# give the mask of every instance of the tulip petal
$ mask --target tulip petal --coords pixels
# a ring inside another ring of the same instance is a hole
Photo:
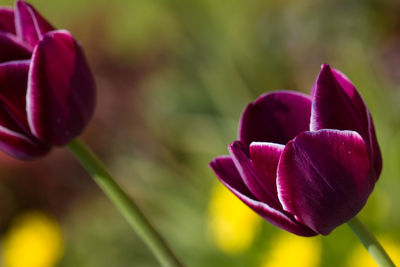
[[[239,138],[244,144],[248,146],[253,142],[270,142],[274,143],[285,144],[299,133],[309,129],[309,124],[311,109],[311,98],[305,94],[287,91],[277,91],[279,92],[268,93],[261,96],[253,103],[250,103],[246,108],[242,116],[239,128]]]
[[[242,194],[250,198],[255,198],[253,194],[248,190],[235,166],[234,162],[230,156],[219,156],[214,159],[210,164],[210,166],[216,174],[221,180],[224,184],[227,183],[231,187],[235,189]]]
[[[40,140],[47,144],[60,145],[64,145],[81,133],[84,127],[88,122],[93,114],[95,103],[95,87],[94,80],[82,50],[80,46],[67,31],[60,30],[47,33],[34,49],[29,73],[27,97],[27,109],[29,126],[33,134]]]
[[[368,134],[366,131],[364,119],[360,115],[357,109],[353,104],[351,100],[347,95],[345,90],[344,90],[336,79],[331,69],[328,65],[323,65],[322,69],[316,81],[315,91],[312,106],[310,129],[312,132],[321,129],[328,129],[351,130],[358,132],[365,140],[368,140]]]
[[[278,186],[278,196],[285,210],[295,215],[297,220],[305,224],[316,232],[324,235],[328,234],[336,227],[349,220],[361,210],[373,188],[375,182],[371,178],[369,157],[364,140],[359,134],[353,131],[325,130],[320,130],[316,132],[305,132],[300,134],[292,141],[287,144],[281,156],[278,168],[277,182]]]
[[[16,158],[23,160],[30,160],[39,157],[43,156],[50,151],[50,147],[37,142],[33,139],[31,139],[23,134],[16,132],[5,127],[1,125],[2,122],[0,122],[0,150],[1,150],[10,155]]]
[[[45,33],[54,30],[53,26],[50,25],[33,7],[24,1],[19,0],[16,2],[15,13],[15,23],[16,33],[18,37],[33,47],[34,47],[39,40],[43,37]]]
[[[4,7],[0,7],[0,31],[3,31],[15,34],[14,17],[14,12],[12,8]]]
[[[327,75],[330,71],[343,91],[348,97],[359,115],[364,127],[367,127],[368,122],[367,119],[367,115],[366,110],[368,110],[363,100],[354,86],[347,76],[338,70],[328,67],[330,66],[325,64],[320,68],[322,68],[321,73],[322,70],[326,71],[325,75]],[[311,96],[314,97],[316,89],[319,79],[317,79],[312,88]]]
[[[14,130],[23,129],[24,132],[29,133],[29,128],[27,120],[26,111],[26,105],[25,100],[27,88],[27,84],[29,67],[30,62],[28,59],[23,61],[11,61],[6,63],[0,64],[0,102],[2,107],[11,119],[18,125],[18,129],[14,128],[9,128]]]
[[[1,64],[0,65],[0,149],[10,155],[20,159],[32,159],[44,155],[49,152],[50,148],[47,146],[42,144],[34,137],[30,134],[25,111],[25,97],[27,86],[27,81],[29,65],[29,60],[25,61],[13,61]]]
[[[372,118],[368,110],[368,129],[370,137],[369,144],[369,146],[372,152],[371,155],[371,162],[373,162],[375,173],[374,178],[375,176],[375,181],[377,181],[381,173],[382,169],[382,160],[380,148],[378,143]]]
[[[12,60],[30,59],[31,55],[31,54],[28,47],[22,43],[13,35],[9,33],[5,32],[0,32],[0,63]]]
[[[273,143],[261,142],[253,142],[250,146],[250,156],[253,163],[255,167],[260,173],[262,178],[262,182],[268,189],[268,190],[272,195],[277,196],[276,183],[276,176],[277,168],[280,156],[283,151],[285,146],[283,145]]]
[[[368,134],[368,142],[366,141],[368,145],[371,152],[372,160],[376,173],[375,177],[378,178],[381,172],[382,168],[382,161],[380,149],[377,140],[374,126],[372,117],[368,108],[364,101],[348,77],[336,69],[332,69],[332,73],[347,95],[350,99],[358,113],[362,121],[364,128]]]
[[[229,146],[229,150],[233,161],[245,184],[250,191],[258,200],[268,204],[272,207],[276,209],[283,209],[277,197],[277,194],[273,194],[272,190],[267,186],[272,183],[267,179],[270,177],[265,177],[254,165],[246,155],[246,150],[243,144],[239,141],[235,141],[232,145]]]
[[[302,236],[313,236],[317,234],[307,227],[300,224],[286,214],[269,206],[268,204],[256,200],[241,179],[241,177],[237,170],[233,161],[229,156],[222,156],[214,159],[210,164],[210,166],[223,184],[245,204],[270,223],[289,232]]]
[[[367,144],[374,167],[375,173],[375,178],[378,179],[382,168],[382,162],[381,155],[377,140],[371,115],[365,103],[354,86],[346,76],[339,71],[331,68],[327,65],[323,65],[320,73],[314,86],[315,90],[311,93],[314,97],[312,106],[310,130],[317,130],[326,128],[330,129],[349,130],[353,130],[359,133],[364,139]]]

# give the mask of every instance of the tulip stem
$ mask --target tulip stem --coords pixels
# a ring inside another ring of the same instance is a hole
[[[377,264],[381,267],[396,267],[384,249],[378,241],[374,236],[360,220],[356,216],[348,222],[347,223],[350,228],[359,239],[368,251]]]
[[[165,267],[182,267],[183,265],[178,260],[161,236],[152,226],[135,203],[123,190],[117,183],[94,153],[79,139],[75,139],[68,144],[68,147],[80,162],[85,169],[87,170],[98,185],[110,199],[127,221],[132,228],[150,249],[161,265]]]

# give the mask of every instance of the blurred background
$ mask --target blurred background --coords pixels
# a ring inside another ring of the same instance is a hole
[[[135,200],[178,255],[189,266],[305,266],[375,266],[347,226],[340,227],[327,237],[300,238],[278,229],[263,221],[221,186],[208,166],[213,157],[227,153],[227,145],[236,139],[238,121],[245,106],[264,92],[279,89],[290,89],[308,93],[323,63],[328,63],[344,72],[354,82],[373,115],[384,164],[381,178],[360,217],[380,239],[396,262],[400,263],[400,66],[400,2],[396,0],[327,0],[254,0],[250,1],[204,0],[30,0],[31,4],[57,28],[69,29],[83,45],[97,82],[98,100],[96,114],[82,137],[105,162],[118,180]],[[67,149],[54,149],[48,157],[34,162],[20,162],[0,153],[0,233],[1,267],[83,267],[158,266],[152,255],[72,156]],[[0,5],[13,5],[14,1],[0,0]]]

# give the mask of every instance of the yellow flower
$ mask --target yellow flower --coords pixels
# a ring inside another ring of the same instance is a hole
[[[347,266],[356,267],[376,267],[378,266],[365,248],[360,243],[352,252],[348,260]],[[378,239],[393,261],[396,265],[396,266],[400,264],[400,244],[396,242],[387,236],[383,236]]]
[[[234,254],[242,251],[249,247],[253,241],[255,236],[259,230],[262,219],[253,211],[239,200],[237,197],[221,184],[217,184],[214,188],[212,193],[211,200],[209,204],[209,224],[212,237],[219,249],[227,253]]]
[[[314,267],[319,266],[321,259],[321,243],[319,237],[301,237],[285,232],[281,232],[278,237],[270,242],[269,250],[263,258],[260,267],[290,267],[294,266],[299,267]]]
[[[9,231],[6,235],[2,243],[2,259],[3,263],[2,266],[9,267],[54,267],[61,257],[63,252],[63,245],[61,233],[61,230],[57,222],[41,212],[35,211],[30,211],[32,212],[24,213],[15,219]]]

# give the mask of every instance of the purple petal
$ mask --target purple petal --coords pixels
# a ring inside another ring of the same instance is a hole
[[[233,161],[245,184],[250,191],[258,200],[268,204],[272,207],[276,209],[283,209],[278,199],[277,194],[273,194],[272,190],[268,187],[271,183],[254,165],[246,155],[246,150],[244,146],[240,141],[237,141],[228,147]]]
[[[0,7],[0,31],[3,31],[15,34],[14,17],[14,12],[12,8],[4,7]]]
[[[5,104],[0,102],[0,126],[14,132],[22,134],[26,133],[24,130],[24,129],[18,121],[16,121],[13,115]]]
[[[321,129],[353,130],[357,132],[366,140],[368,140],[368,134],[366,130],[364,118],[359,113],[356,107],[336,79],[331,69],[328,65],[323,65],[322,69],[317,79],[315,89],[312,107],[310,127],[311,132]]]
[[[253,142],[270,142],[274,143],[285,144],[299,133],[309,129],[309,123],[311,108],[311,98],[305,94],[287,91],[278,91],[260,96],[254,103],[250,103],[246,108],[242,116],[239,128],[239,138],[244,144],[248,146]]]
[[[0,150],[16,158],[24,160],[28,160],[43,156],[50,151],[50,147],[42,144],[38,142],[34,139],[32,139],[23,134],[14,131],[7,128],[3,126],[0,120]],[[0,118],[4,116],[0,115]],[[4,111],[0,111],[2,113]]]
[[[218,178],[220,178],[223,183],[227,183],[231,187],[233,188],[242,194],[250,198],[255,198],[244,183],[240,175],[235,166],[234,162],[230,156],[219,156],[214,159],[210,164],[210,166],[216,174]]]
[[[370,151],[371,151],[372,160],[370,161],[374,162],[374,168],[376,172],[376,179],[378,179],[382,169],[382,162],[380,149],[377,140],[374,126],[372,117],[364,101],[348,77],[336,69],[331,69],[336,79],[351,100],[361,119],[363,123],[363,126],[368,134],[368,138],[366,141]]]
[[[322,130],[315,132],[305,132],[300,134],[292,141],[287,144],[281,156],[278,168],[278,177],[277,181],[279,198],[285,210],[295,215],[297,220],[303,223],[318,233],[327,235],[336,227],[349,220],[361,210],[373,188],[375,181],[371,178],[369,158],[365,143],[361,136],[353,131]]]
[[[278,227],[295,234],[303,236],[313,236],[317,234],[305,226],[298,223],[293,219],[289,217],[284,213],[273,208],[266,204],[256,200],[243,182],[240,175],[237,170],[233,161],[229,156],[222,156],[214,159],[210,164],[210,166],[222,183],[244,203],[251,208],[258,214],[266,220]]]
[[[29,61],[14,61],[0,64],[0,149],[5,152],[14,157],[22,159],[32,159],[46,154],[51,149],[47,146],[42,144],[30,134],[25,111],[25,96],[27,88],[27,81],[29,65]]]
[[[26,111],[26,102],[25,100],[27,88],[28,73],[30,61],[26,60],[24,61],[11,61],[6,63],[0,64],[0,102],[1,106],[6,112],[11,119],[18,125],[18,129],[22,129],[29,134],[29,128],[27,120]],[[9,128],[11,129],[18,130],[15,128]]]
[[[374,126],[371,114],[370,114],[368,110],[368,129],[370,140],[369,138],[369,143],[370,151],[373,153],[370,153],[371,158],[371,162],[373,162],[375,173],[374,178],[375,176],[375,181],[377,181],[381,173],[382,169],[382,161],[381,152],[378,144]]]
[[[81,133],[93,114],[95,103],[95,87],[94,80],[82,50],[80,46],[67,31],[54,31],[46,34],[36,47],[33,53],[29,74],[27,98],[27,109],[29,126],[32,132],[37,138],[47,144],[60,145],[64,145]]]
[[[54,29],[34,8],[30,5],[23,1],[19,0],[16,2],[15,13],[15,23],[16,33],[19,38],[23,40],[27,43],[34,47],[39,40],[43,37],[45,33],[54,30]]]
[[[327,65],[323,65],[320,73],[314,86],[315,90],[311,93],[314,95],[312,107],[310,129],[317,130],[326,128],[330,129],[349,130],[353,130],[359,133],[364,139],[367,144],[376,174],[376,180],[381,172],[382,164],[381,155],[377,141],[371,115],[365,103],[354,86],[345,75],[338,71],[332,69]]]
[[[262,182],[267,188],[272,195],[277,196],[276,183],[276,176],[277,168],[280,156],[284,149],[284,145],[262,142],[253,142],[250,146],[250,156],[253,163],[256,169],[260,172],[261,176]]]
[[[31,57],[31,53],[28,47],[22,43],[13,35],[9,33],[5,32],[0,32],[0,63],[12,60],[15,60],[28,59]]]

